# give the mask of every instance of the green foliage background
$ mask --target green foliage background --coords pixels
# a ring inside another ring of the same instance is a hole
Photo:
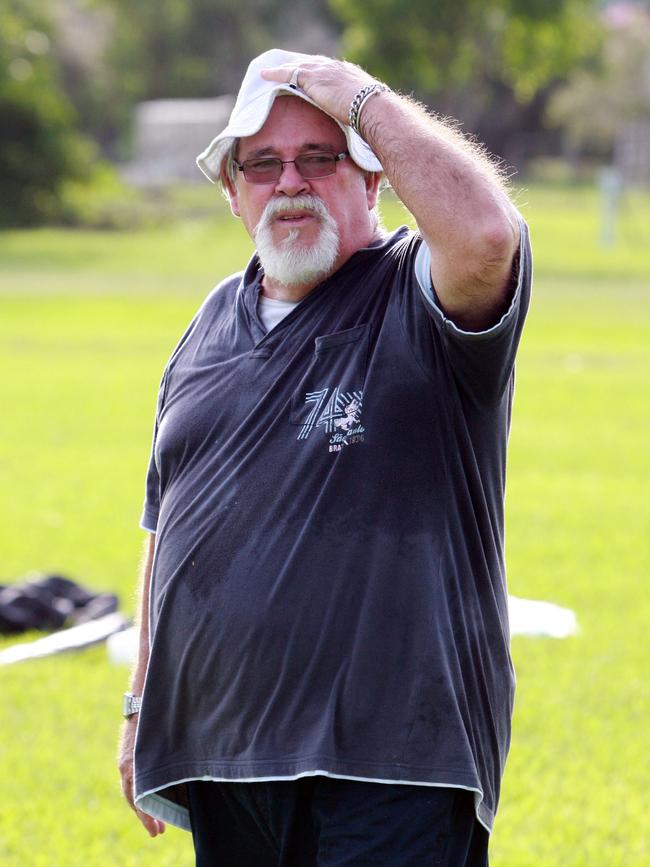
[[[70,178],[84,178],[88,173],[93,148],[75,132],[75,115],[71,104],[57,81],[58,70],[50,52],[50,21],[45,6],[32,0],[7,0],[0,13],[0,178],[0,225],[26,225],[45,219],[56,219],[62,217],[62,206],[59,194],[63,180]]]
[[[555,111],[555,134],[545,129],[545,108],[554,91],[578,70],[588,69],[602,53],[601,0],[452,0],[419,0],[406,4],[389,0],[308,0],[298,5],[282,0],[57,0],[5,0],[0,17],[0,226],[61,222],[83,222],[85,210],[67,195],[67,181],[94,177],[98,158],[125,161],[130,155],[133,108],[139,101],[170,97],[206,97],[235,92],[250,58],[273,45],[342,55],[361,64],[396,88],[414,94],[441,113],[456,117],[495,152],[520,168],[542,148],[559,148],[557,129],[573,125],[572,112]],[[598,152],[606,156],[612,141]],[[647,54],[647,40],[639,43]]]
[[[487,3],[476,0],[436,0],[417,0],[406,5],[398,0],[332,0],[332,5],[345,25],[344,48],[360,63],[374,69],[376,74],[429,98],[472,85],[484,90],[500,81],[523,100],[531,98],[537,90],[566,75],[572,67],[593,51],[599,30],[593,0],[491,0]]]
[[[598,242],[600,201],[595,189],[534,187],[517,196],[531,227],[536,261],[534,297],[519,356],[509,463],[507,537],[510,590],[520,596],[550,600],[576,609],[581,634],[563,641],[517,638],[512,642],[518,685],[513,741],[492,848],[492,862],[500,867],[643,867],[650,862],[645,799],[650,764],[646,732],[650,703],[646,674],[650,605],[646,588],[650,564],[650,453],[646,445],[650,419],[650,198],[632,193],[623,202],[617,246],[603,249]],[[91,586],[119,592],[124,610],[133,612],[135,573],[144,534],[137,529],[158,379],[167,355],[203,297],[220,277],[242,266],[251,244],[223,206],[214,217],[161,228],[111,233],[44,230],[0,233],[0,406],[0,551],[0,581],[12,581],[30,569],[59,570]],[[122,802],[115,767],[115,743],[127,670],[110,665],[104,647],[1,669],[0,744],[0,863],[9,867],[105,867],[109,865],[191,865],[190,836],[174,829],[151,842]],[[394,226],[408,216],[394,203],[386,203],[386,222]]]

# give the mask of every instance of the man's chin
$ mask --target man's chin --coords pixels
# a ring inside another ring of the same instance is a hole
[[[320,282],[332,273],[338,257],[339,241],[335,225],[332,220],[310,219],[298,227],[295,223],[288,228],[282,227],[280,233],[277,221],[271,226],[261,226],[254,236],[260,261],[267,277],[287,288],[296,288]]]
[[[285,250],[289,248],[298,252],[302,250],[308,251],[314,247],[319,241],[321,236],[321,228],[319,222],[314,222],[300,226],[290,225],[286,226],[281,224],[276,226],[273,234],[273,238],[276,248]]]

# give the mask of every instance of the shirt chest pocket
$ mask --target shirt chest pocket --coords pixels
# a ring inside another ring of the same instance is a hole
[[[328,433],[336,429],[350,429],[357,423],[360,417],[368,358],[370,324],[366,323],[346,330],[316,337],[314,351],[304,375],[292,398],[290,419],[292,424],[301,426],[306,430],[310,430],[315,426],[325,426]]]

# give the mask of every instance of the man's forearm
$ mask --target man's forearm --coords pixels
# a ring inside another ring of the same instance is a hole
[[[150,644],[149,639],[149,607],[151,575],[155,548],[156,535],[151,533],[145,543],[140,572],[138,614],[137,619],[139,639],[137,655],[131,675],[131,691],[136,695],[142,694],[149,657]]]
[[[155,546],[155,534],[151,534],[145,543],[140,573],[140,599],[138,615],[139,631],[138,653],[131,676],[131,691],[136,695],[142,695],[149,657],[149,641],[148,614],[151,576]],[[122,791],[129,805],[133,809],[150,836],[154,837],[166,830],[164,822],[150,816],[138,809],[134,803],[134,749],[137,724],[137,714],[124,722],[121,732],[118,761],[121,779]]]
[[[431,116],[416,104],[388,91],[370,99],[364,108],[361,120],[361,132],[379,158],[395,192],[414,216],[431,252],[432,278],[439,297],[450,315],[458,314],[467,321],[473,312],[478,326],[493,316],[506,299],[511,263],[519,242],[519,226],[517,214],[509,199],[498,169],[480,148],[464,137],[450,124]]]

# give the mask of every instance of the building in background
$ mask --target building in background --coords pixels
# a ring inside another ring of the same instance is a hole
[[[133,137],[133,160],[122,168],[121,175],[129,182],[139,186],[158,186],[176,182],[198,182],[205,179],[195,164],[196,157],[213,137],[226,125],[235,100],[233,96],[227,95],[212,99],[164,99],[148,101],[139,104],[135,110]]]

